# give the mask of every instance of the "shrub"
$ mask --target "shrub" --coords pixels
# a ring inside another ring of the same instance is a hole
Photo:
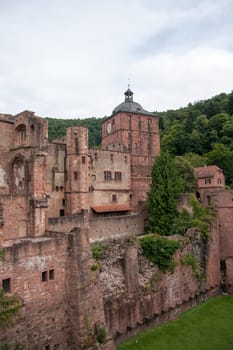
[[[20,301],[17,298],[5,295],[4,291],[1,288],[0,291],[0,326],[7,326],[10,322],[14,315],[18,314],[18,313],[22,306]]]
[[[197,257],[194,255],[190,253],[188,253],[182,257],[181,262],[186,265],[191,266],[192,270],[194,276],[198,277],[200,274],[200,265]]]
[[[179,242],[162,237],[158,236],[146,236],[141,239],[141,245],[143,253],[149,261],[153,262],[153,263],[158,265],[159,269],[163,271],[174,271],[175,266],[173,258],[173,255],[175,252],[179,247]]]
[[[97,324],[95,326],[95,330],[96,338],[99,344],[103,344],[106,337],[106,332],[105,328]]]
[[[98,265],[100,264],[96,263],[91,266],[91,270],[94,271],[98,270],[100,266]]]
[[[93,258],[97,260],[101,258],[101,256],[102,258],[105,251],[106,251],[107,247],[98,243],[94,243],[96,244],[93,244],[91,248],[92,252],[92,254]]]

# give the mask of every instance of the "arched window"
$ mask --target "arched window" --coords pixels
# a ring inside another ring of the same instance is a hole
[[[19,156],[16,156],[13,162],[12,167],[13,174],[12,179],[12,187],[13,193],[16,193],[21,194],[25,193],[26,188],[25,187],[25,165],[23,157]]]
[[[17,145],[22,145],[26,143],[26,126],[23,124],[19,125],[16,129],[16,135]]]

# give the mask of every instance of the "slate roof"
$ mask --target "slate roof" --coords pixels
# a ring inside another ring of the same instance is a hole
[[[156,115],[152,113],[147,111],[138,103],[133,101],[133,93],[128,87],[128,90],[124,93],[125,97],[125,101],[120,104],[113,109],[112,115],[114,115],[119,112],[124,112],[140,114],[152,116],[154,116]]]

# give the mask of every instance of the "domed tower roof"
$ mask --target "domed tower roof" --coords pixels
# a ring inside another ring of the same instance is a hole
[[[133,113],[154,116],[154,114],[147,111],[143,109],[143,107],[138,103],[133,101],[133,94],[134,94],[131,90],[129,86],[127,90],[124,94],[125,96],[125,101],[120,104],[116,107],[114,109],[112,113],[112,115],[115,115],[116,113],[123,112]]]

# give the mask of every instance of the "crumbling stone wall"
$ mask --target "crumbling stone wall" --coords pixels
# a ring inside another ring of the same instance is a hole
[[[5,328],[0,328],[0,346],[6,343],[13,349],[16,343],[22,345],[25,350],[58,349],[87,349],[98,350],[97,334],[100,327],[104,329],[105,335],[101,349],[106,350],[114,350],[115,347],[107,327],[104,314],[102,293],[99,284],[99,271],[92,268],[93,262],[90,250],[88,233],[87,229],[73,229],[71,233],[65,234],[54,233],[51,237],[46,236],[18,241],[13,245],[3,246],[3,256],[0,260],[0,273],[2,281],[8,281],[10,295],[18,297],[22,302],[22,308],[18,316],[13,319],[13,324]]]
[[[207,245],[202,241],[200,232],[195,229],[189,229],[185,237],[177,236],[171,238],[179,239],[181,247],[175,256],[176,266],[174,273],[168,272],[164,273],[159,270],[157,266],[147,260],[142,254],[138,241],[134,238],[116,240],[110,243],[108,241],[102,242],[103,250],[101,257],[98,261],[100,265],[100,276],[103,295],[106,321],[114,339],[118,342],[135,333],[149,325],[157,324],[163,322],[168,319],[176,317],[179,313],[187,309],[210,295],[220,292],[220,267],[215,271],[216,265],[212,269],[211,264],[216,256],[212,251],[212,248],[215,253],[215,233]],[[200,274],[195,274],[191,267],[182,263],[182,258],[187,254],[192,254],[199,260],[200,268]],[[207,261],[210,256],[210,262]]]

